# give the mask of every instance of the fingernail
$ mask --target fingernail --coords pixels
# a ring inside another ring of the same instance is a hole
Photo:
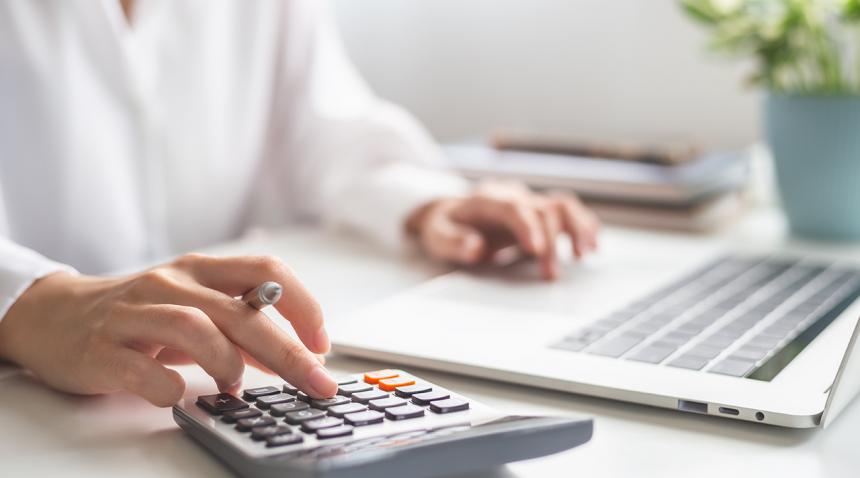
[[[318,352],[323,353],[327,353],[330,348],[330,340],[327,332],[324,327],[320,327],[316,333],[315,341],[315,345]]]
[[[327,398],[335,395],[337,390],[337,384],[331,376],[326,372],[324,368],[320,366],[316,366],[309,374],[307,378],[309,388],[319,397]]]

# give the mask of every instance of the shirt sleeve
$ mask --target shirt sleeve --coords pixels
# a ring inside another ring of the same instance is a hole
[[[63,271],[71,273],[77,272],[69,266],[53,261],[31,250],[21,246],[3,237],[0,237],[0,321],[4,318],[9,309],[14,303],[36,280],[52,273]]]
[[[289,179],[292,204],[300,204],[299,213],[320,218],[327,224],[352,228],[394,247],[404,244],[404,222],[412,211],[436,198],[463,195],[470,189],[469,182],[445,169],[444,154],[425,129],[406,111],[375,96],[346,56],[325,2],[308,0],[295,2],[287,15],[280,72],[276,87],[281,88],[277,108],[282,116],[275,124],[285,124],[282,150],[290,162]]]

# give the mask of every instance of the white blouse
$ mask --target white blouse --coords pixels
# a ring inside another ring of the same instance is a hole
[[[438,196],[463,193],[468,184],[441,169],[441,153],[427,133],[404,111],[373,96],[346,57],[322,0],[138,0],[130,27],[117,0],[5,0],[0,3],[0,318],[34,279],[66,267],[92,274],[135,267],[181,252],[236,237],[250,226],[272,226],[305,217],[354,228],[393,245],[401,240],[404,218],[419,205]]]

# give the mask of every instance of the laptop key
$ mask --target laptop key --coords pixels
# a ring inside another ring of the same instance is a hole
[[[752,370],[755,363],[754,361],[742,360],[727,358],[713,366],[708,372],[737,377],[742,377]]]
[[[605,342],[597,344],[595,348],[589,352],[592,354],[615,358],[619,357],[641,341],[642,337],[626,334],[622,334]]]
[[[722,348],[703,343],[699,343],[701,344],[695,346],[687,352],[687,355],[693,356],[710,360],[718,356],[724,349]]]
[[[706,338],[702,343],[715,347],[723,349],[735,342],[736,338],[731,336],[719,333],[717,333]]]
[[[368,410],[360,412],[347,414],[344,417],[345,421],[351,425],[358,427],[381,423],[383,422],[384,414],[380,412],[372,410]]]
[[[746,361],[751,361],[756,362],[765,357],[769,353],[768,349],[761,348],[749,345],[744,345],[733,353],[729,358],[733,358]]]
[[[288,394],[282,393],[278,393],[274,395],[268,395],[257,398],[256,403],[257,407],[264,409],[268,409],[272,404],[291,402],[297,399],[293,396]]]
[[[655,345],[650,345],[640,350],[625,358],[627,358],[631,360],[655,364],[659,363],[666,359],[676,348],[672,347],[672,348]]]
[[[552,348],[573,352],[578,352],[586,348],[591,343],[588,341],[568,338],[560,342],[553,345]]]
[[[365,392],[361,392],[353,393],[351,397],[354,402],[361,403],[367,403],[372,400],[376,400],[390,397],[388,393],[375,389]]]
[[[450,398],[450,399],[435,401],[430,404],[430,410],[435,413],[442,414],[457,412],[469,409],[469,404],[467,401],[457,398]]]
[[[222,417],[222,421],[225,423],[236,423],[240,419],[248,418],[252,418],[263,415],[259,409],[253,408],[247,408],[247,409],[230,412],[225,412]]]
[[[693,370],[700,370],[706,366],[710,359],[693,356],[687,354],[674,359],[667,364],[672,367]]]
[[[353,402],[343,404],[334,406],[328,408],[328,414],[332,416],[338,417],[342,417],[347,414],[359,412],[367,410],[367,406],[362,404]]]
[[[204,395],[198,397],[196,404],[211,414],[218,415],[226,412],[249,408],[247,403],[228,393],[221,393],[213,395]]]
[[[244,390],[242,399],[253,402],[258,398],[264,396],[277,394],[281,391],[278,388],[270,386],[262,387],[247,389]]]
[[[305,402],[294,401],[292,402],[284,403],[280,403],[271,405],[269,412],[272,416],[278,416],[276,417],[285,416],[287,413],[297,411],[306,410],[310,408],[309,404]]]
[[[326,416],[326,411],[315,409],[309,409],[297,411],[289,412],[285,415],[285,422],[295,425],[300,424],[305,421],[321,418]]]

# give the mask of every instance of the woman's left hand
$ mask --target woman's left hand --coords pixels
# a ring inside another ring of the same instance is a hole
[[[561,233],[570,236],[575,257],[580,258],[597,248],[597,235],[601,225],[599,219],[573,195],[561,193],[547,194],[534,193],[522,184],[513,182],[488,182],[479,185],[468,197],[439,199],[423,207],[412,215],[407,222],[407,230],[417,238],[423,249],[433,258],[465,265],[474,265],[491,259],[496,252],[507,246],[516,245],[527,254],[536,258],[540,263],[543,277],[549,281],[558,277],[559,267],[556,239]]]

